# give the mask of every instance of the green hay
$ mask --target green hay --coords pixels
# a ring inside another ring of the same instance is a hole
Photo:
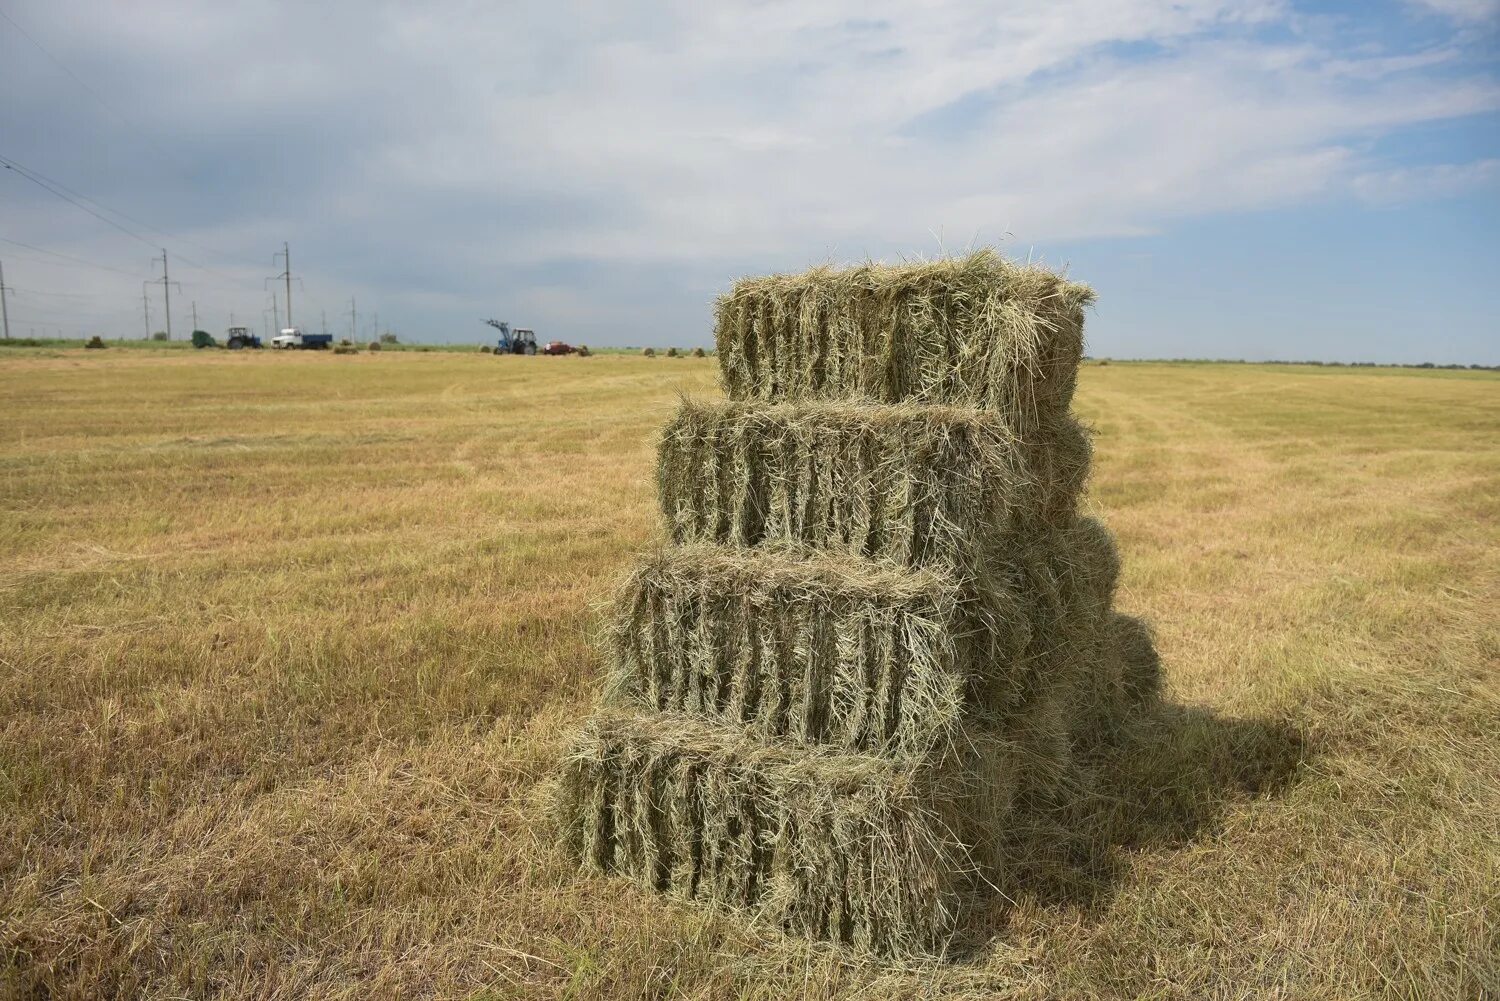
[[[675,542],[716,542],[748,547],[769,544],[831,550],[913,566],[971,570],[1008,535],[1070,523],[1088,472],[1091,448],[1086,430],[1068,416],[1048,420],[1023,440],[995,415],[966,408],[911,405],[888,406],[817,402],[795,405],[684,402],[661,436],[657,482],[661,504]]]
[[[1097,630],[1091,653],[1075,680],[1071,707],[1074,750],[1083,753],[1097,753],[1118,747],[1135,726],[1148,718],[1159,697],[1161,682],[1161,667],[1148,624],[1138,618],[1111,611],[1106,614]]]
[[[910,766],[879,756],[838,753],[747,738],[668,713],[638,714],[605,709],[591,719],[574,753],[564,762],[557,813],[565,849],[585,867],[630,877],[650,889],[739,909],[784,930],[884,955],[940,954],[977,886],[998,876],[987,861],[1000,859],[1002,840],[995,836],[1010,808],[1013,746],[988,737],[968,741],[966,757]],[[961,840],[981,832],[984,844]]]
[[[748,732],[900,757],[922,757],[953,741],[966,711],[974,711],[975,693],[1030,683],[1016,675],[1031,665],[1020,657],[1029,642],[1026,608],[1017,594],[991,588],[982,599],[968,597],[959,582],[948,576],[829,556],[802,558],[774,552],[695,546],[667,549],[642,560],[618,596],[613,625],[612,695],[660,710],[683,712],[744,727]]]
[[[841,269],[825,267],[799,274],[742,279],[717,301],[715,334],[724,390],[734,400],[779,400],[814,398],[866,399],[884,403],[912,401],[979,407],[997,411],[1020,429],[1040,414],[1065,411],[1072,397],[1083,344],[1083,308],[1093,302],[1093,291],[1040,266],[1013,264],[988,248],[960,258],[898,265],[871,264]]]
[[[1142,619],[1112,612],[1110,628],[1121,664],[1121,690],[1124,702],[1128,707],[1137,708],[1151,704],[1160,697],[1162,682],[1162,671],[1160,659],[1149,624]]]
[[[716,340],[728,403],[684,402],[661,438],[657,486],[673,546],[641,558],[619,591],[612,614],[607,697],[564,764],[555,804],[564,847],[586,867],[631,878],[651,889],[751,914],[777,928],[883,955],[942,955],[965,909],[997,888],[1063,882],[1110,790],[1096,788],[1107,758],[1150,721],[1161,669],[1146,625],[1112,610],[1120,556],[1105,526],[1076,512],[1092,458],[1088,433],[1068,412],[1082,348],[1082,312],[1093,292],[1042,268],[1017,266],[983,250],[960,259],[892,267],[880,265],[744,280],[718,302]]]

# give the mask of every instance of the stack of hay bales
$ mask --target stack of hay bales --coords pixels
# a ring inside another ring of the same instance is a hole
[[[748,910],[786,930],[886,954],[941,953],[966,907],[1004,883],[1033,812],[1079,786],[1077,761],[1107,749],[1155,689],[1156,659],[1145,624],[1110,611],[1120,561],[1106,529],[1077,511],[1091,456],[1088,434],[1069,413],[1082,347],[1083,311],[1093,292],[1054,273],[982,251],[960,259],[899,266],[871,265],[741,281],[717,303],[716,344],[727,402],[684,402],[661,438],[658,484],[670,544],[640,561],[619,593],[613,613],[607,698],[563,766],[558,805],[567,848],[586,866],[631,877],[656,891]]]

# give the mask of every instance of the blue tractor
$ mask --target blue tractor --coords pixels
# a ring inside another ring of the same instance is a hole
[[[538,350],[534,330],[521,328],[512,331],[508,322],[488,319],[483,322],[499,330],[500,334],[494,353],[503,354],[536,355]]]

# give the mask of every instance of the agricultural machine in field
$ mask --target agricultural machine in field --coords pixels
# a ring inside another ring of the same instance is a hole
[[[535,333],[532,329],[520,328],[512,331],[507,321],[487,320],[481,321],[495,328],[501,333],[494,354],[505,354],[534,355],[538,352]]]
[[[281,329],[280,335],[272,339],[271,346],[275,349],[292,349],[315,350],[327,349],[331,347],[333,342],[333,334],[308,334],[295,327]]]
[[[227,329],[225,346],[230,350],[253,349],[259,349],[264,346],[260,336],[251,332],[249,328],[242,326],[232,326]]]

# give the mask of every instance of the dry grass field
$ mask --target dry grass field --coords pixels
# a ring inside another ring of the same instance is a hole
[[[0,362],[0,996],[24,998],[1083,998],[1479,998],[1500,989],[1500,381],[1493,373],[1268,366],[1119,364],[1085,369],[1077,409],[1097,428],[1097,465],[1088,504],[1117,534],[1126,560],[1120,607],[1156,624],[1170,699],[1152,738],[1121,761],[1092,855],[992,916],[973,948],[942,967],[879,966],[602,879],[578,879],[556,859],[534,809],[537,788],[596,693],[598,604],[628,560],[655,533],[652,436],[682,391],[714,393],[714,359],[496,358],[482,355],[11,351]]]

